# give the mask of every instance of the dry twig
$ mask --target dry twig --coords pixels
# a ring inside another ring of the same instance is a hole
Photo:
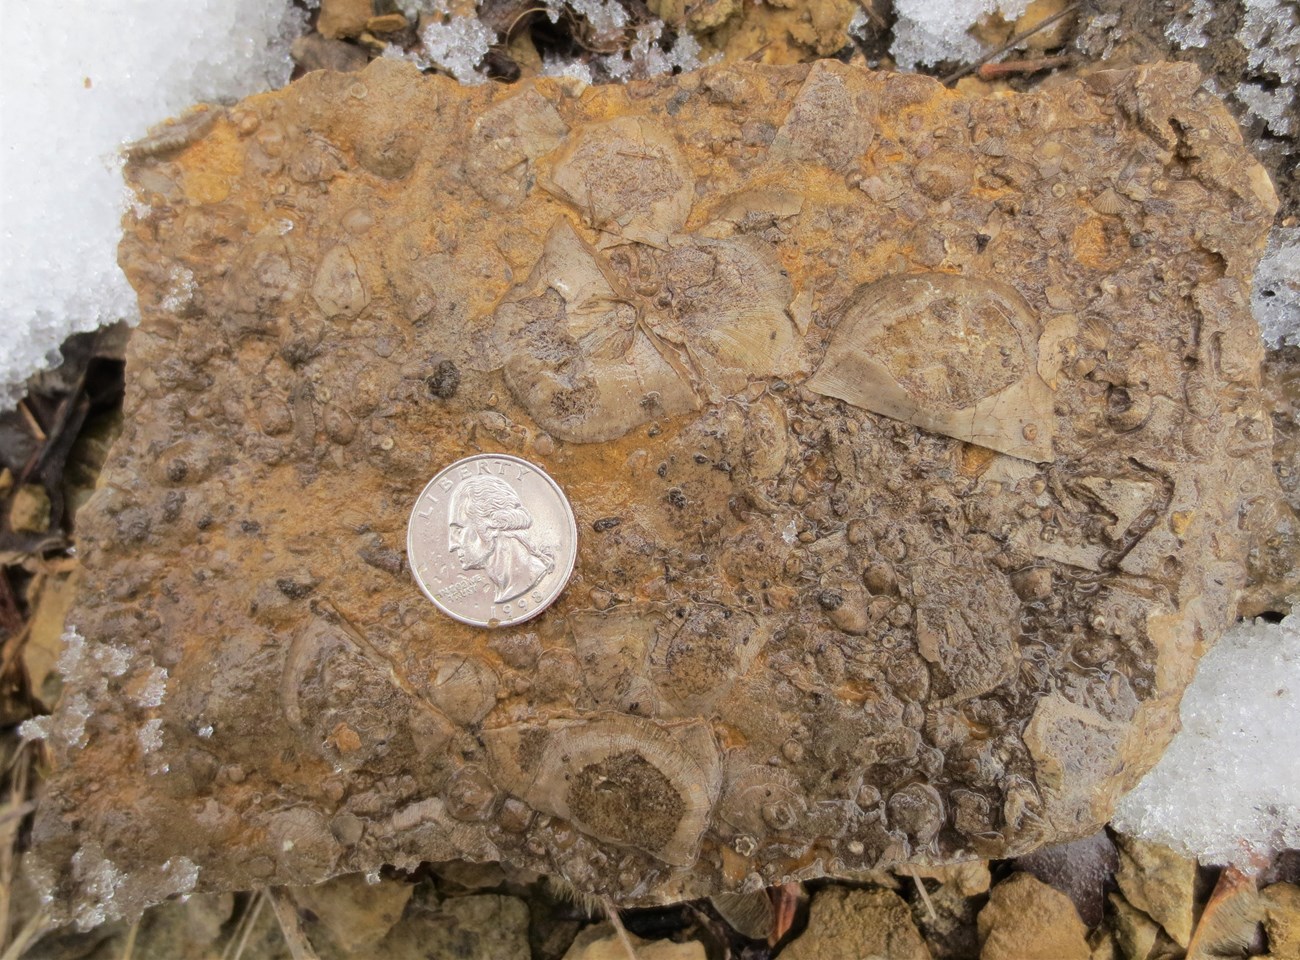
[[[1080,5],[1080,0],[1076,0],[1052,16],[1047,18],[1030,29],[1012,38],[1008,43],[971,64],[964,67],[944,77],[941,81],[945,86],[977,70],[1014,48],[1028,38],[1057,22],[1066,16],[1074,12]]]

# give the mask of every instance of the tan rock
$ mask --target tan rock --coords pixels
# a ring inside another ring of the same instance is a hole
[[[845,957],[884,958],[891,960],[930,960],[930,953],[912,920],[910,910],[897,894],[886,890],[856,890],[840,887],[828,887],[813,897],[807,930],[782,951],[781,956],[787,960],[838,960]]]
[[[1270,960],[1300,960],[1300,887],[1294,884],[1278,883],[1267,887],[1260,892],[1265,912],[1264,927],[1267,934]]]
[[[18,486],[12,496],[9,511],[9,526],[11,530],[21,533],[38,534],[48,531],[51,520],[51,503],[45,488],[38,484],[23,484]]]
[[[351,43],[326,38],[317,33],[308,33],[295,39],[291,46],[291,54],[295,62],[306,72],[323,69],[345,72],[355,72],[364,68],[368,63],[370,58],[366,51]]]
[[[23,661],[34,694],[48,704],[53,704],[57,696],[58,684],[55,668],[64,648],[63,636],[67,627],[68,612],[75,600],[80,587],[81,571],[79,567],[64,575],[51,575],[43,578],[37,600],[29,621],[27,639],[22,648]]]
[[[356,37],[364,30],[373,15],[372,0],[321,0],[319,13],[316,26],[319,33],[327,39],[344,39]]]
[[[527,904],[515,897],[484,894],[460,897],[450,897],[435,907],[409,911],[371,952],[356,955],[381,957],[387,960],[531,960],[528,938],[529,913]]]
[[[309,911],[336,946],[346,953],[371,950],[400,920],[414,889],[412,884],[398,880],[381,880],[373,884],[361,875],[353,874],[333,879],[317,886],[293,888],[291,894],[300,911]]]
[[[923,878],[935,879],[946,885],[950,885],[964,896],[973,897],[988,891],[991,880],[987,861],[977,860],[942,866],[915,865],[908,868],[908,873]]]
[[[1025,873],[1018,873],[992,888],[987,905],[979,912],[978,925],[982,960],[1090,960],[1091,953],[1087,940],[1087,931],[1069,897]]]
[[[1120,896],[1112,893],[1109,898],[1115,916],[1114,931],[1116,941],[1122,960],[1146,960],[1155,944],[1160,932],[1160,925],[1141,911],[1132,906]]]
[[[1023,43],[1023,48],[1031,53],[1040,55],[1061,46],[1069,39],[1077,17],[1076,12],[1067,12],[1068,4],[1065,0],[1032,0],[1012,27],[1011,33],[1016,37],[1035,30]]]
[[[1186,949],[1192,933],[1196,863],[1161,845],[1121,835],[1118,846],[1120,857],[1116,880],[1126,900],[1161,925],[1174,941]]]
[[[409,24],[407,19],[402,13],[391,13],[373,17],[366,22],[366,30],[372,34],[385,35],[405,29]]]
[[[629,934],[627,939],[633,946],[634,958],[630,958],[622,940],[607,923],[586,928],[580,932],[562,960],[705,960],[706,954],[703,944],[697,941],[674,942],[669,940],[647,941]]]
[[[34,841],[64,905],[95,898],[97,856],[124,875],[114,910],[172,894],[163,865],[188,855],[211,890],[305,883],[393,863],[503,861],[630,904],[748,890],[825,875],[1006,856],[1095,831],[1168,740],[1197,655],[1229,621],[1251,546],[1239,509],[1275,493],[1253,355],[1229,356],[1213,345],[1253,338],[1245,292],[1274,203],[1224,111],[1185,64],[1099,74],[1031,94],[966,99],[923,77],[875,74],[830,61],[788,68],[741,64],[616,88],[549,80],[465,88],[384,59],[353,75],[317,70],[288,88],[172,126],[126,167],[138,196],[119,255],[143,311],[128,354],[127,422],[78,527],[87,579],[75,615],[89,650],[51,724],[53,772]],[[412,499],[439,467],[478,449],[514,453],[543,465],[572,499],[579,526],[575,580],[544,615],[515,629],[479,630],[442,618],[415,588],[402,553]],[[166,668],[166,697],[144,706],[122,694]],[[1134,208],[1102,215],[1090,200],[1112,188]],[[178,313],[173,292],[180,271],[192,277],[192,300]]]

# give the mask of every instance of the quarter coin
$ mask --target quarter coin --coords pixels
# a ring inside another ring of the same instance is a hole
[[[502,454],[480,454],[454,462],[435,475],[418,496],[408,524],[407,552],[409,565],[420,589],[444,614],[472,626],[495,627],[517,624],[538,615],[553,603],[569,580],[576,559],[577,531],[571,504],[557,483],[540,467],[521,458]]]

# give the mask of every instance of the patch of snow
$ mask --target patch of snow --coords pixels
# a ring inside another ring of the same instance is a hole
[[[1252,310],[1266,345],[1274,348],[1287,344],[1300,346],[1300,227],[1274,228],[1270,234],[1267,248],[1254,276],[1252,290]]]
[[[18,727],[19,738],[24,741],[43,740],[48,740],[53,732],[52,718],[46,714],[25,720]]]
[[[1216,14],[1211,0],[1193,0],[1191,6],[1178,12],[1167,25],[1164,32],[1167,39],[1176,44],[1182,49],[1205,48],[1211,40],[1204,30]]]
[[[662,21],[653,19],[637,27],[635,40],[625,54],[623,51],[595,58],[613,80],[620,82],[651,77],[669,73],[676,69],[687,71],[701,67],[700,55],[701,47],[692,35],[684,32],[678,36],[671,48],[665,51],[662,45],[664,26]]]
[[[160,749],[162,745],[162,735],[163,719],[155,718],[147,721],[137,732],[137,738],[143,753],[148,754]]]
[[[125,879],[121,871],[109,860],[103,856],[102,851],[96,844],[78,849],[71,859],[72,874],[79,886],[86,905],[76,919],[78,929],[88,930],[121,916],[121,910],[113,897]]]
[[[120,175],[120,146],[145,135],[149,126],[198,102],[227,101],[286,83],[293,67],[287,48],[305,20],[288,0],[122,0],[112,3],[72,0],[59,10],[62,26],[51,29],[47,18],[13,8],[4,17],[6,43],[11,51],[27,51],[0,61],[0,127],[4,132],[0,158],[0,261],[6,265],[0,295],[0,410],[14,405],[29,374],[59,361],[58,346],[71,334],[137,315],[135,297],[116,261],[121,218],[129,200]]]
[[[1271,133],[1280,136],[1288,136],[1293,132],[1291,120],[1285,114],[1292,108],[1296,94],[1296,84],[1300,79],[1300,9],[1291,0],[1246,0],[1241,24],[1235,37],[1247,52],[1248,74],[1264,82],[1242,81],[1233,92],[1250,114],[1264,121]]]
[[[866,41],[868,38],[867,28],[870,24],[870,20],[866,14],[864,8],[858,7],[852,16],[847,26],[847,32],[849,36],[860,41]]]
[[[1205,863],[1234,864],[1247,869],[1252,856],[1300,846],[1300,769],[1294,759],[1300,756],[1300,610],[1299,606],[1279,624],[1259,620],[1239,623],[1203,658],[1181,704],[1182,728],[1156,767],[1120,803],[1112,824],[1122,832],[1170,846]]]
[[[137,705],[143,708],[150,708],[160,706],[165,696],[168,671],[162,667],[154,665],[149,670],[134,698]]]
[[[1236,86],[1234,94],[1251,115],[1263,121],[1271,133],[1280,136],[1288,136],[1292,131],[1291,119],[1287,114],[1291,107],[1295,90],[1282,86],[1270,90],[1262,84],[1243,81]]]
[[[485,83],[489,78],[478,70],[478,66],[496,41],[498,34],[477,18],[453,16],[446,22],[432,22],[421,32],[424,54],[430,63],[447,71],[460,83],[470,85]]]
[[[548,53],[544,56],[541,75],[548,77],[565,77],[578,80],[585,84],[590,85],[595,81],[589,66],[576,60],[567,60]]]
[[[585,19],[592,32],[592,39],[600,43],[616,42],[621,39],[623,31],[630,21],[629,12],[616,0],[567,0],[562,6],[567,6],[576,14]],[[558,10],[552,17],[552,23],[558,19]]]
[[[168,859],[162,866],[163,873],[167,875],[171,895],[187,895],[195,889],[200,871],[199,866],[187,857],[182,856]]]
[[[984,46],[968,32],[980,19],[996,14],[1008,21],[1013,21],[1023,15],[1030,0],[949,0],[940,4],[932,0],[896,0],[894,7],[897,19],[890,51],[900,70],[914,70],[919,66],[933,66],[945,62],[972,62],[985,54]]]
[[[1284,84],[1292,84],[1300,79],[1300,11],[1291,0],[1246,0],[1243,19],[1236,36],[1247,52],[1248,67],[1255,72],[1273,74]]]
[[[71,676],[79,667],[84,654],[85,646],[85,638],[80,635],[74,624],[66,628],[60,638],[61,650],[56,666],[57,671],[65,678]]]

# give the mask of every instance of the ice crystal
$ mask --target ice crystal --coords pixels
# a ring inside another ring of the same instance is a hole
[[[941,3],[930,0],[896,0],[894,7],[897,18],[890,50],[899,68],[912,71],[919,66],[932,66],[945,62],[971,62],[984,54],[983,45],[968,32],[980,19],[996,14],[1011,22],[1025,13],[1029,0],[951,0]]]
[[[1248,866],[1254,857],[1282,849],[1300,847],[1300,769],[1293,760],[1300,755],[1300,611],[1295,610],[1279,624],[1259,620],[1237,624],[1203,659],[1181,703],[1182,728],[1157,766],[1120,803],[1113,822],[1123,832],[1168,845],[1206,863]]]
[[[1271,133],[1278,136],[1287,136],[1291,134],[1293,126],[1289,114],[1294,97],[1294,90],[1284,86],[1270,89],[1259,83],[1240,82],[1234,91],[1236,97],[1246,108],[1249,113],[1263,121]]]
[[[168,671],[160,666],[155,665],[149,669],[134,697],[135,703],[142,708],[148,708],[160,706],[165,696]]]
[[[137,733],[137,738],[143,753],[147,754],[162,748],[162,731],[163,721],[159,718],[147,720]]]
[[[1210,40],[1205,30],[1213,18],[1215,11],[1209,0],[1194,0],[1190,6],[1176,13],[1165,29],[1165,37],[1183,49],[1197,49],[1206,47]]]
[[[1300,227],[1276,228],[1271,232],[1265,255],[1259,264],[1253,280],[1252,297],[1252,309],[1266,345],[1276,347],[1287,344],[1300,346]]]
[[[592,33],[592,39],[600,43],[612,42],[621,39],[622,32],[630,20],[627,10],[615,0],[567,0],[566,5],[575,13],[585,19]]]
[[[496,33],[475,17],[452,17],[446,22],[431,22],[421,34],[425,55],[431,63],[447,71],[461,83],[469,85],[485,83],[488,78],[476,68],[496,41]]]
[[[69,335],[137,315],[136,299],[116,261],[121,219],[127,201],[121,178],[118,151],[123,143],[144,136],[149,126],[198,102],[230,100],[286,83],[293,68],[288,47],[305,22],[304,13],[287,0],[121,0],[113,3],[73,0],[63,9],[69,27],[51,30],[47,19],[4,9],[5,40],[11,49],[30,51],[31,55],[5,57],[0,66],[0,127],[5,133],[0,159],[0,258],[6,269],[0,294],[0,410],[11,406],[20,397],[22,381],[33,371],[59,361],[58,347]]]

